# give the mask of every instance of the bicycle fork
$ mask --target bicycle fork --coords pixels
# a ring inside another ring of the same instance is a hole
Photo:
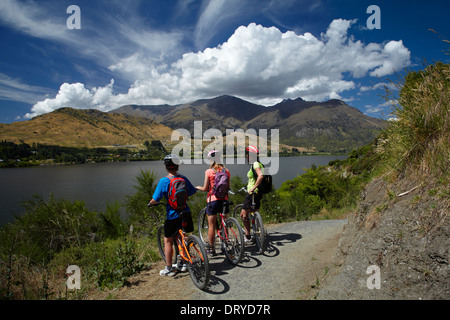
[[[191,256],[184,240],[186,236],[183,234],[181,230],[179,231],[180,235],[181,236],[177,237],[177,245],[181,256],[184,260],[189,262],[191,265],[193,262]],[[204,258],[199,250],[195,247],[194,248],[195,250],[198,254],[201,260],[204,261]],[[195,244],[191,243],[190,245],[191,247]]]

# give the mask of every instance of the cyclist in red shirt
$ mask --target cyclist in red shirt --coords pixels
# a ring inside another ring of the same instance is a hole
[[[214,247],[215,240],[216,228],[217,214],[223,211],[224,202],[228,200],[228,194],[224,197],[218,198],[214,193],[215,182],[216,174],[219,172],[225,172],[228,177],[228,190],[230,187],[230,171],[226,169],[222,162],[221,156],[219,151],[213,150],[208,153],[208,158],[211,162],[210,168],[205,171],[205,177],[203,186],[197,186],[196,189],[204,192],[208,191],[206,212],[208,217],[208,230],[209,248],[207,249],[208,253],[215,255],[215,245]],[[229,213],[229,207],[225,213]]]

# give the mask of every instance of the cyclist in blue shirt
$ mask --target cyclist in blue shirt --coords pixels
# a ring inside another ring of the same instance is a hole
[[[173,244],[174,238],[182,225],[181,212],[190,212],[188,205],[182,210],[176,210],[167,203],[166,206],[166,219],[164,223],[164,239],[166,262],[166,268],[160,271],[160,275],[165,276],[171,276],[175,275],[175,270],[171,263],[173,254]],[[154,192],[152,199],[149,203],[149,206],[155,205],[164,198],[168,199],[168,195],[171,178],[179,176],[183,178],[186,183],[187,195],[190,196],[196,193],[196,189],[186,177],[178,173],[180,161],[176,155],[169,155],[164,158],[164,164],[169,175],[160,179]]]

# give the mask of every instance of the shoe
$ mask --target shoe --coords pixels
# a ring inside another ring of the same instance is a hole
[[[208,254],[213,255],[211,256],[216,256],[217,254],[214,247],[210,246],[206,249],[206,250]]]
[[[247,238],[245,235],[244,240],[244,244],[246,245],[250,245],[254,244],[254,242],[253,238]]]
[[[168,276],[170,277],[175,275],[176,273],[173,267],[170,267],[166,266],[165,269],[161,270],[160,272],[160,276]]]
[[[178,264],[174,264],[173,263],[172,268],[180,272],[184,272],[187,271],[187,265],[184,263],[180,263]]]

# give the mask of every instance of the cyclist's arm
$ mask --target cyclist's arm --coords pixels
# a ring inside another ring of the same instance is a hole
[[[263,176],[262,171],[260,167],[259,167],[255,169],[255,171],[257,174],[257,178],[255,184],[251,190],[249,190],[249,193],[253,193],[256,188],[258,187],[261,182],[263,178]]]
[[[190,181],[185,176],[185,178],[187,189],[188,196],[191,196],[195,194],[197,190],[196,187],[194,187]]]
[[[168,185],[167,181],[164,181],[169,179],[165,178],[162,178],[158,183],[151,200],[149,203],[149,205],[154,205],[160,202],[164,196],[164,190],[166,190]],[[170,184],[170,179],[169,182]]]
[[[205,192],[209,190],[209,178],[207,172],[205,172],[205,177],[203,186],[196,186],[196,188],[197,190]]]

